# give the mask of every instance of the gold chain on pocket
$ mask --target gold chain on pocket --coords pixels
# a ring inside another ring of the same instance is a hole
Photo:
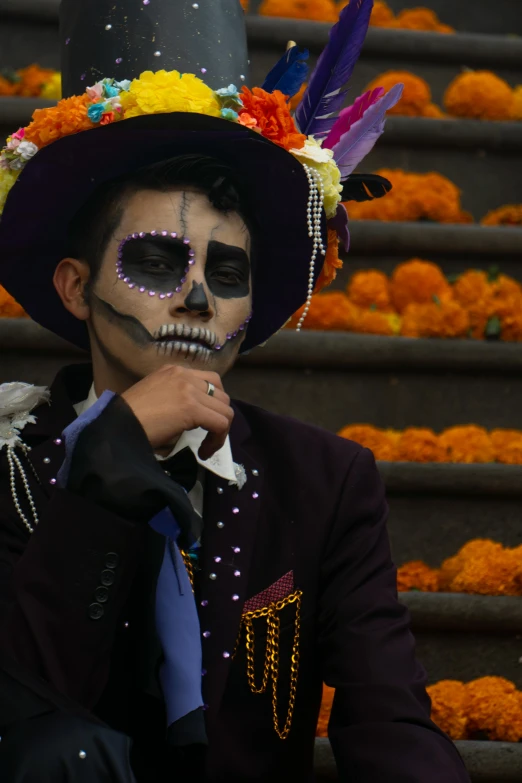
[[[273,722],[275,731],[282,740],[287,738],[291,728],[296,698],[299,662],[300,615],[302,591],[297,590],[285,598],[254,611],[243,613],[240,631],[234,652],[234,656],[237,651],[243,627],[245,631],[245,640],[247,664],[247,678],[251,692],[255,694],[261,694],[266,692],[270,677],[272,682],[272,700]],[[285,607],[295,603],[296,607],[294,638],[291,660],[290,677],[290,689],[287,716],[284,724],[281,729],[278,713],[278,698],[277,689],[280,663],[279,658],[280,619],[279,614]],[[255,659],[255,634],[253,621],[262,617],[267,617],[267,636],[262,679],[260,684],[256,684],[254,663]]]
[[[191,558],[188,552],[184,550],[180,550],[181,555],[186,569],[193,592],[194,592],[194,566]]]

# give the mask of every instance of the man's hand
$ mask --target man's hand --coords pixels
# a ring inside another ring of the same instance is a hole
[[[130,407],[142,426],[153,448],[155,450],[172,446],[185,431],[200,427],[209,431],[199,450],[199,456],[203,459],[207,459],[223,446],[228,435],[234,414],[230,404],[230,397],[224,392],[220,376],[217,373],[187,369],[179,366],[165,366],[140,381],[123,393],[122,397]],[[208,383],[214,384],[215,392],[213,396],[208,395]]]

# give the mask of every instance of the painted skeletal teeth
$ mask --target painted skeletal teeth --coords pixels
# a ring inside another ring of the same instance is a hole
[[[191,339],[194,340],[198,340],[200,337],[200,331],[201,333],[201,337],[203,340],[204,330],[202,329],[200,330],[199,328],[195,327],[191,329]]]
[[[169,332],[169,326],[167,325],[163,325],[160,330],[160,337],[165,337]]]

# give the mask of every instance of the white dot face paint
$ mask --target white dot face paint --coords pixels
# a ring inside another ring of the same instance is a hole
[[[224,374],[234,362],[252,314],[250,254],[250,234],[241,217],[233,212],[223,214],[212,206],[206,194],[181,188],[170,192],[140,191],[127,199],[120,222],[106,249],[99,274],[92,288],[91,305],[91,333],[103,354],[138,377],[144,377],[165,364],[182,364],[199,369],[208,369]]]

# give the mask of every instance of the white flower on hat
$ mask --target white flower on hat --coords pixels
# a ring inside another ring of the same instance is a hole
[[[20,382],[0,384],[0,450],[5,446],[13,447],[21,442],[20,431],[29,423],[35,423],[36,419],[30,412],[40,404],[49,401],[50,393],[47,387],[37,386]]]
[[[26,162],[32,158],[38,151],[39,149],[36,144],[26,141],[21,141],[18,146],[16,150],[16,154],[21,157],[22,160]]]

